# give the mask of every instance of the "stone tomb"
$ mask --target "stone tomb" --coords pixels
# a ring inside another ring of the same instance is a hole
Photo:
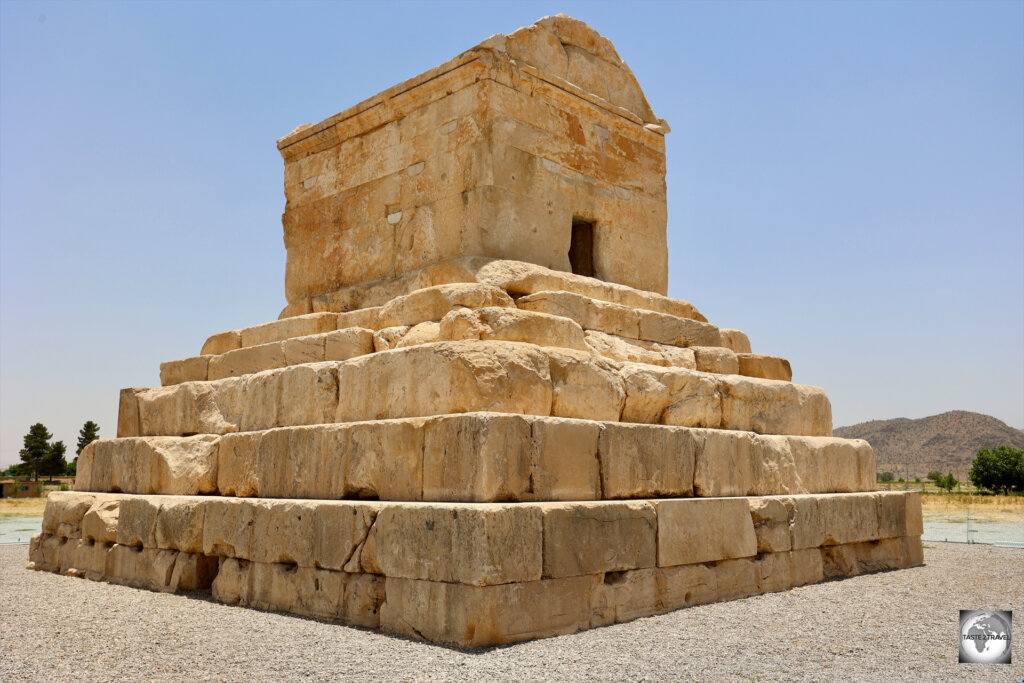
[[[746,334],[711,324],[691,303],[666,297],[664,120],[656,119],[631,72],[608,41],[574,18],[558,16],[489,40],[442,65],[316,125],[300,127],[279,141],[286,177],[287,306],[277,321],[211,335],[198,355],[161,364],[161,387],[121,391],[117,438],[93,442],[80,456],[75,491],[50,494],[42,529],[30,547],[30,567],[162,591],[210,589],[216,601],[320,617],[460,647],[486,646],[567,633],[685,607],[922,562],[920,501],[915,493],[874,492],[875,462],[867,442],[833,438],[830,404],[822,389],[793,383],[789,361],[753,352]]]

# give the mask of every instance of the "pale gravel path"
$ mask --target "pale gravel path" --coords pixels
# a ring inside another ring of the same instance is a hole
[[[563,637],[474,652],[463,652],[314,620],[221,605],[204,598],[155,593],[24,569],[28,546],[0,546],[0,680],[517,680],[870,680],[966,680],[1021,681],[1024,670],[1024,549],[927,543],[924,568],[862,576],[739,601],[702,606]],[[955,635],[960,609],[1014,609],[1016,622],[1013,665],[958,665]]]

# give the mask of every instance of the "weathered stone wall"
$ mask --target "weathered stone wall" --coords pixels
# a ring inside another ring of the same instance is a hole
[[[632,73],[605,40],[576,20],[552,18],[507,36],[497,36],[449,62],[316,125],[300,128],[278,142],[285,161],[286,208],[283,221],[287,252],[286,295],[290,305],[360,283],[392,278],[458,256],[489,256],[533,263],[567,272],[573,217],[595,222],[594,269],[597,278],[664,294],[667,286],[666,212],[664,135],[668,127],[654,118]]]

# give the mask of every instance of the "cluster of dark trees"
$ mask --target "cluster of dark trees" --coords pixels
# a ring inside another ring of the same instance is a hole
[[[1024,492],[1024,451],[1007,446],[1002,446],[994,449],[983,449],[978,452],[973,462],[969,475],[970,480],[976,487],[1006,494],[1013,492],[1018,493]]]
[[[3,474],[9,476],[32,476],[36,482],[40,476],[51,477],[65,475],[74,475],[76,472],[78,456],[88,444],[99,438],[99,426],[91,420],[86,422],[80,430],[77,442],[76,457],[69,463],[66,459],[66,447],[62,440],[51,443],[52,435],[42,422],[32,425],[23,440],[23,447],[19,452],[22,462],[7,469]]]
[[[938,471],[933,471],[928,474],[926,478],[934,482],[938,488],[950,491],[960,483],[951,472],[945,475]]]

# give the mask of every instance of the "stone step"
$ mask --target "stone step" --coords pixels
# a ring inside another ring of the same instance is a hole
[[[704,497],[869,491],[875,488],[875,460],[867,442],[826,437],[765,436],[744,432],[490,413],[467,413],[426,418],[413,418],[287,428],[212,436],[100,439],[86,448],[79,457],[76,486],[80,491],[191,495],[202,494],[315,499],[371,499],[397,501],[557,501],[696,496]]]
[[[562,316],[502,306],[468,307],[442,300],[434,306],[406,306],[375,314],[373,320],[366,320],[373,328],[352,327],[238,348],[216,355],[198,356],[161,363],[161,386],[167,386],[192,381],[206,381],[238,376],[305,363],[347,359],[374,352],[439,341],[484,340],[512,341],[587,351],[614,360],[693,369],[723,374],[739,374],[769,379],[792,380],[787,360],[770,356],[736,353],[724,347],[682,347],[623,337],[592,330],[584,331],[576,321]],[[438,298],[451,293],[430,292]],[[408,321],[409,325],[390,325],[399,321]],[[431,318],[435,315],[443,315],[437,322]]]
[[[429,343],[361,356],[348,360],[297,365],[239,377],[122,392],[117,436],[173,436],[254,431],[276,427],[484,411],[753,431],[762,434],[831,436],[831,407],[822,389],[780,381],[700,372],[688,369],[609,361],[589,353],[514,342],[483,340]]]
[[[527,295],[542,291],[561,290],[608,302],[703,321],[707,321],[691,303],[658,294],[575,274],[553,270],[531,263],[475,257],[467,257],[440,262],[395,278],[356,285],[289,304],[281,313],[281,319],[317,312],[342,312],[382,306],[395,298],[423,288],[444,284],[475,282],[495,286],[514,296]]]
[[[921,564],[921,502],[916,492],[900,492],[578,503],[400,503],[309,501],[57,492],[48,501],[41,534],[30,545],[30,566],[171,591],[210,582],[215,600],[333,618],[463,647],[490,645],[628,620],[691,604],[738,597],[868,571]],[[174,567],[180,562],[188,572],[175,583]],[[218,558],[214,577],[211,558]]]

